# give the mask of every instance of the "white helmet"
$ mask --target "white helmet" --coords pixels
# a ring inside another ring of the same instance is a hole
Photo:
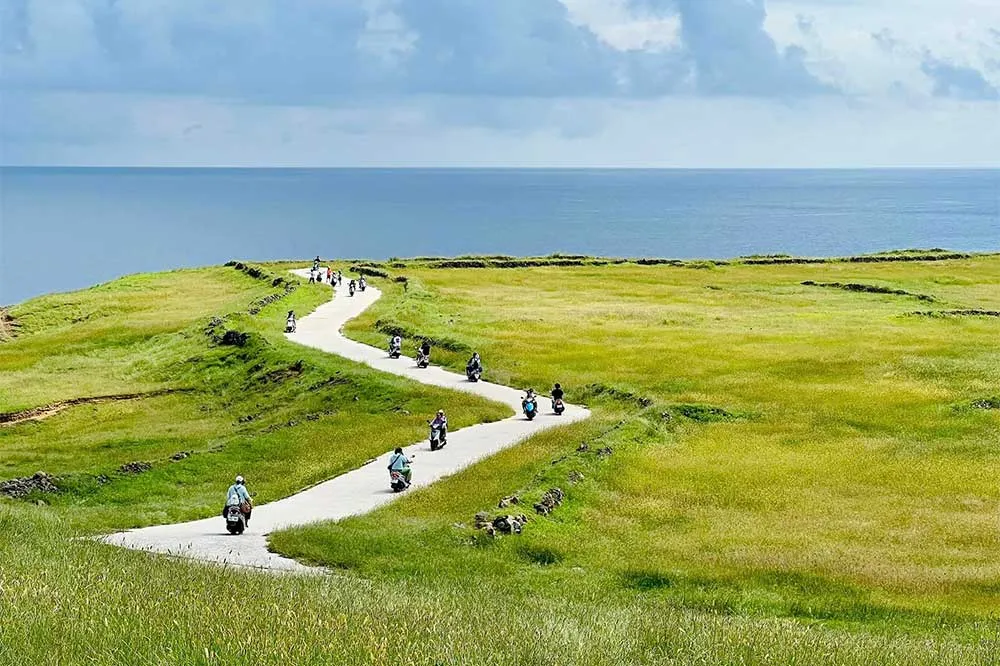
[[[237,475],[235,481],[238,484],[243,484],[244,482],[244,477],[240,475]]]

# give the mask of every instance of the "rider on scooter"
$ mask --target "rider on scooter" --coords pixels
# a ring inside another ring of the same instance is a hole
[[[442,442],[446,441],[448,422],[444,410],[438,410],[437,414],[430,424],[431,428],[440,428],[440,433]]]
[[[412,471],[410,466],[412,461],[403,454],[403,449],[397,446],[390,460],[388,468],[391,472],[398,472],[402,474],[408,486],[411,483]]]
[[[467,373],[470,374],[474,372],[478,372],[482,375],[483,369],[481,358],[478,352],[474,352],[467,364]]]
[[[228,488],[226,496],[226,503],[222,513],[224,518],[226,515],[226,510],[231,506],[239,506],[248,524],[252,511],[252,501],[249,493],[245,486],[245,479],[239,474],[235,479],[235,483]]]

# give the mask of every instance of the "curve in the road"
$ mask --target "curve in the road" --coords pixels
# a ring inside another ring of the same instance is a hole
[[[487,382],[469,383],[465,377],[437,367],[419,369],[412,358],[390,359],[385,351],[347,339],[341,331],[345,323],[360,314],[380,297],[380,291],[370,285],[366,291],[348,297],[345,290],[337,290],[332,300],[299,320],[296,333],[286,335],[290,340],[366,364],[374,369],[406,377],[422,383],[472,393],[509,405],[516,415],[501,421],[476,425],[448,433],[448,447],[431,454],[426,439],[405,448],[406,454],[421,453],[414,462],[414,489],[460,471],[478,461],[516,444],[541,430],[587,418],[589,411],[569,404],[561,417],[549,414],[543,401],[541,413],[532,422],[524,418],[520,409],[522,394],[520,390]],[[276,530],[320,521],[335,520],[366,513],[399,497],[388,490],[387,453],[370,463],[286,498],[256,507],[247,532],[240,536],[226,534],[224,520],[219,516],[190,522],[131,530],[101,537],[108,544],[222,564],[288,571],[316,571],[297,562],[268,551],[266,535]],[[294,271],[300,275],[308,276],[308,271]]]

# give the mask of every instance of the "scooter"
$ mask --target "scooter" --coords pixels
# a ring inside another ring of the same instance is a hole
[[[235,535],[239,535],[243,533],[246,528],[246,518],[239,506],[228,506],[225,513],[226,525],[228,532]]]
[[[349,284],[349,294],[352,298],[353,297],[355,293],[355,285],[353,284]]]
[[[295,333],[296,329],[296,321],[293,319],[286,319],[286,326],[285,333]]]
[[[401,345],[391,342],[390,344],[388,353],[390,358],[396,359],[400,358],[401,354]]]
[[[479,381],[481,377],[482,372],[482,368],[472,368],[471,366],[467,366],[467,375],[468,381],[474,383]]]
[[[565,408],[564,401],[560,398],[554,398],[552,401],[552,410],[556,415],[560,415],[564,412]]]
[[[525,399],[522,403],[523,411],[526,417],[529,421],[533,420],[537,413],[537,401],[533,398],[529,400]]]
[[[367,286],[367,282],[364,280],[360,280],[359,283],[360,290],[363,292],[365,291]]]
[[[416,360],[416,364],[418,368],[427,368],[429,365],[429,355],[423,353],[423,351],[419,351]]]
[[[410,487],[401,471],[390,471],[390,485],[393,492],[400,492]]]
[[[441,449],[446,445],[446,432],[439,426],[431,425],[430,432],[430,438],[429,436],[431,450],[434,451]]]

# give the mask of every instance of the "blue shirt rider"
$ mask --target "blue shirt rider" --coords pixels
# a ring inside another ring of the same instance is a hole
[[[239,506],[244,503],[249,508],[243,512],[248,523],[252,512],[252,501],[250,495],[245,486],[245,479],[241,476],[237,476],[233,485],[231,485],[227,491],[226,498],[226,504],[222,514],[225,516],[225,509],[231,506]]]
[[[410,467],[411,462],[403,453],[402,448],[397,447],[392,456],[388,468],[390,471],[401,472],[408,485],[411,483],[412,471]]]

